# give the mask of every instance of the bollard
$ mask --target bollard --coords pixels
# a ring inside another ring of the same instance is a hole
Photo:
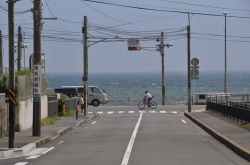
[[[65,105],[63,105],[62,108],[62,113],[64,117],[65,114]]]
[[[76,120],[78,120],[78,106],[76,106]]]

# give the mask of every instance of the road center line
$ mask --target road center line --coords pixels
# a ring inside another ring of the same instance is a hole
[[[29,162],[19,162],[15,164],[13,165],[25,165]]]
[[[45,154],[54,149],[56,147],[50,147],[50,148],[40,154]]]
[[[183,123],[187,124],[186,123],[186,121],[182,119],[181,119]]]
[[[136,125],[134,131],[132,135],[126,151],[122,162],[121,165],[127,165],[129,160],[132,149],[135,139],[137,133],[142,117],[143,113],[140,112],[140,116]]]

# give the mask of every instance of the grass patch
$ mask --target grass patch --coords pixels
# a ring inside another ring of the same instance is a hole
[[[69,112],[68,110],[64,116],[68,117],[66,116],[72,116],[76,115],[76,110],[69,110]],[[79,115],[81,112],[81,110],[79,110],[78,113]],[[61,112],[60,113],[60,114],[58,115],[63,116]]]
[[[60,120],[60,117],[55,116],[53,117],[49,117],[42,119],[41,124],[41,126],[50,125],[54,124],[56,121]]]

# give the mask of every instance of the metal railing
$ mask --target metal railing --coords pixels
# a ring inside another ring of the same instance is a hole
[[[248,123],[250,123],[250,103],[235,102],[231,101],[224,100],[220,100],[208,98],[207,101],[207,105],[206,109],[216,113],[220,113],[222,115],[230,118],[231,119]]]

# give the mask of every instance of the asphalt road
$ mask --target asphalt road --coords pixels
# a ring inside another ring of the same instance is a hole
[[[170,164],[179,165],[187,164],[218,165],[249,164],[249,163],[215,140],[209,135],[183,116],[186,106],[169,106],[165,107],[159,107],[154,110],[145,108],[144,112],[139,112],[138,107],[105,107],[89,108],[89,112],[100,113],[99,117],[94,119],[87,124],[83,125],[48,143],[35,150],[24,157],[0,160],[0,164],[13,164],[22,165],[26,164],[41,165],[67,165],[71,164],[98,165],[154,165],[163,165]],[[197,106],[195,110],[201,110],[205,106]]]

